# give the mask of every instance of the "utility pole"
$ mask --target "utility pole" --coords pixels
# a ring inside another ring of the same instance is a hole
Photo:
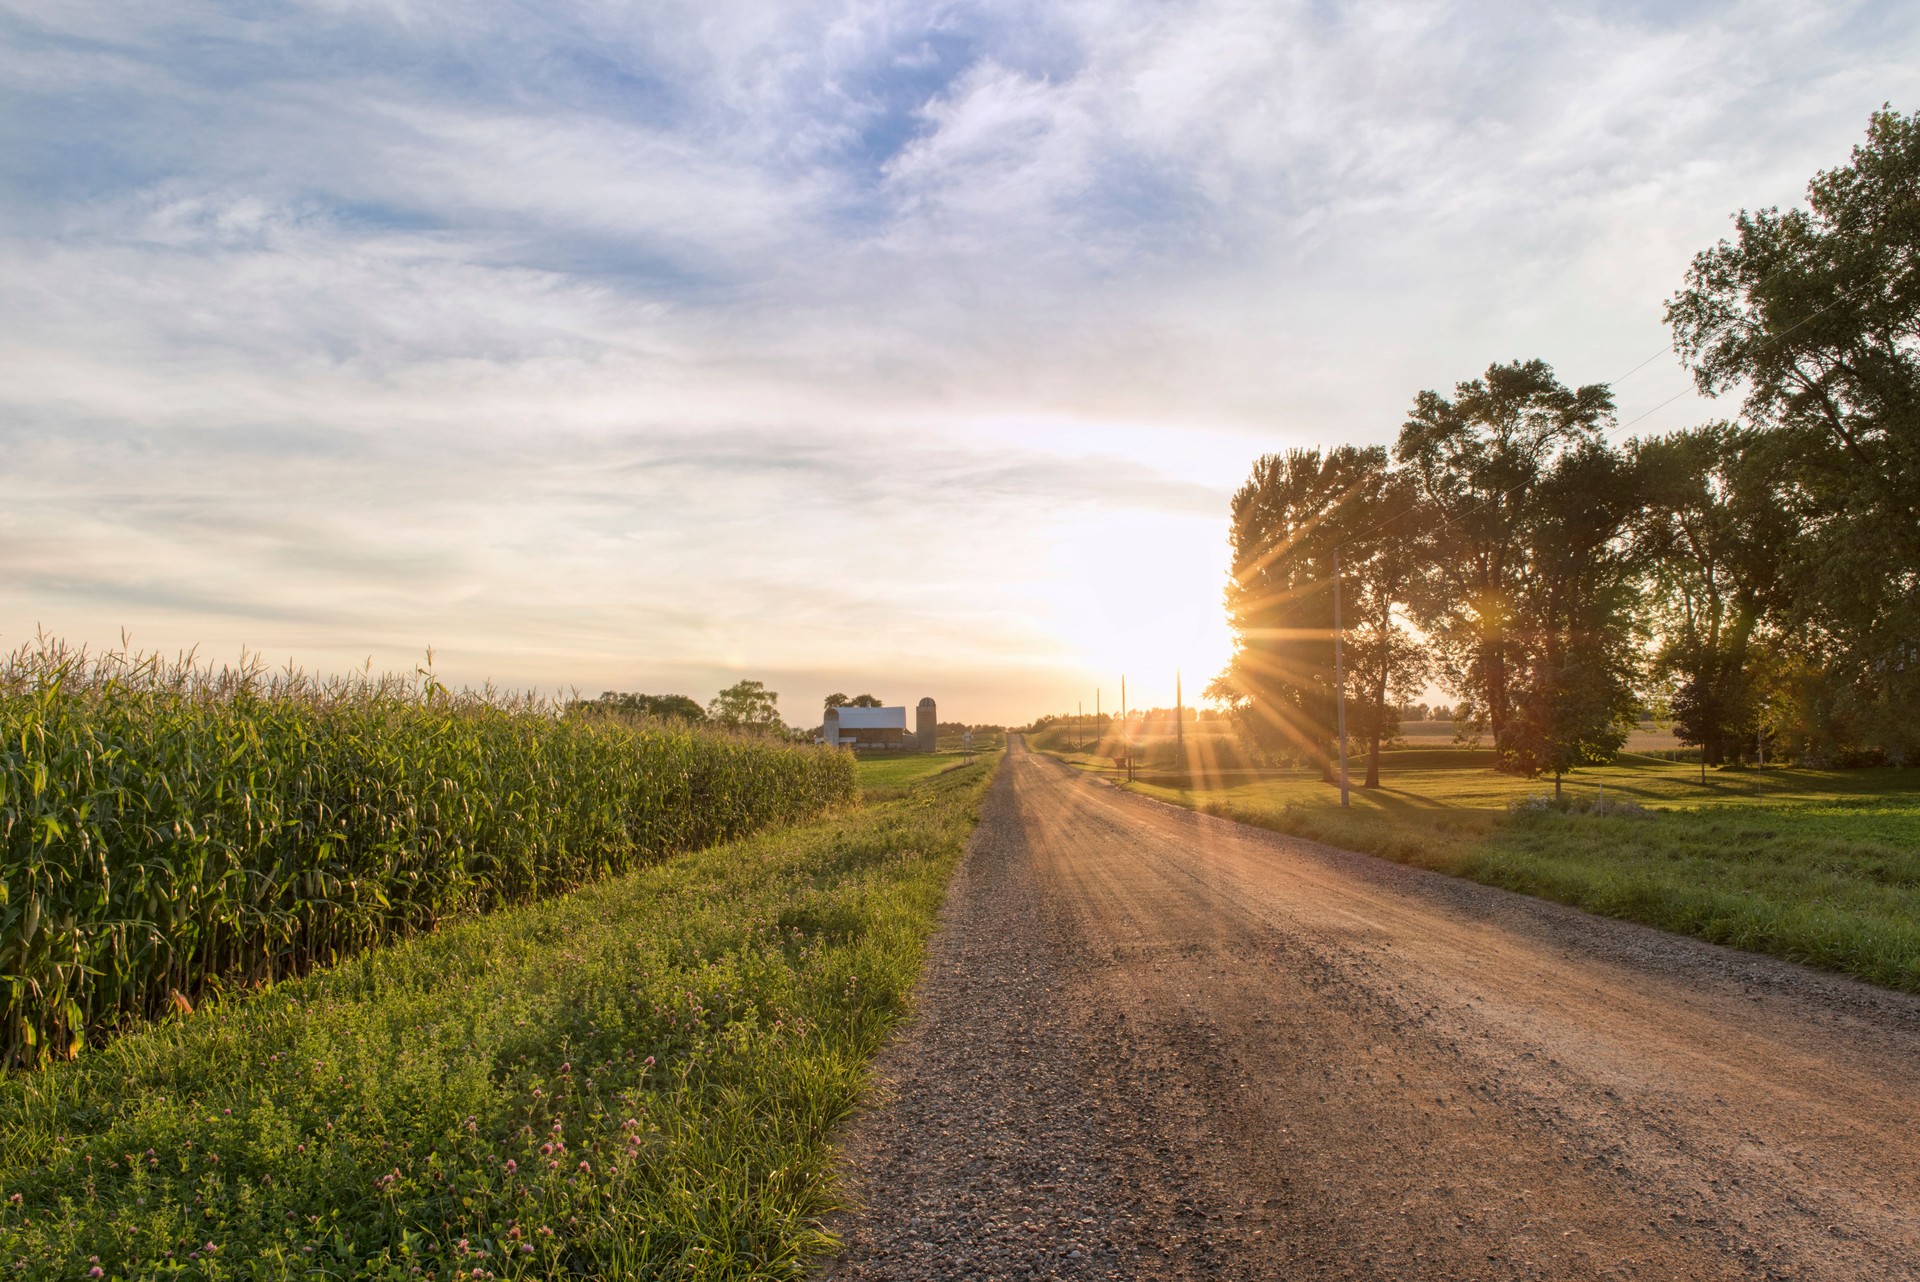
[[[1333,555],[1334,589],[1334,652],[1336,673],[1340,803],[1343,808],[1350,806],[1347,765],[1347,738],[1342,636],[1342,595],[1339,549],[1336,545]]]
[[[1127,709],[1126,688],[1124,673],[1121,680],[1122,720],[1123,724],[1123,757],[1128,782],[1133,781],[1133,762],[1131,750],[1131,727]]]
[[[1096,687],[1096,716],[1094,726],[1094,737],[1095,751],[1097,756],[1103,737],[1102,732],[1101,709],[1101,690]]]
[[[1076,706],[1075,731],[1075,750],[1078,751],[1082,745],[1081,728],[1084,717],[1084,710],[1083,701],[1077,701]]]

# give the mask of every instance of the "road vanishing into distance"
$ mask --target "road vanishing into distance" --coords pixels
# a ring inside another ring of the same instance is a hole
[[[1014,742],[991,791],[932,948],[917,1021],[882,1058],[883,1102],[854,1124],[845,1160],[863,1209],[840,1222],[848,1248],[825,1272],[832,1280],[945,1278],[1920,1279],[1920,999],[1161,805],[1077,773]]]

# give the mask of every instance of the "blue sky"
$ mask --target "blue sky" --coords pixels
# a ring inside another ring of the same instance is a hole
[[[1920,107],[1920,12],[1913,5],[996,3],[182,3],[134,5],[0,3],[0,643],[45,629],[79,640],[264,653],[315,667],[411,666],[429,644],[454,681],[709,693],[742,674],[770,680],[797,721],[830,689],[937,698],[957,717],[1018,719],[1115,685],[1124,665],[1137,698],[1168,699],[1176,663],[1196,688],[1222,661],[1226,498],[1257,452],[1300,444],[1390,441],[1413,395],[1515,357],[1543,356],[1571,383],[1615,378],[1665,344],[1659,305],[1738,207],[1794,203],[1814,170],[1843,160],[1875,106]],[[1670,357],[1619,384],[1622,418],[1659,431],[1732,410],[1694,402]]]

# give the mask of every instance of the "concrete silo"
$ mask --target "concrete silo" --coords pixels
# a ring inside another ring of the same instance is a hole
[[[935,700],[930,697],[924,697],[919,701],[916,711],[916,730],[917,746],[919,751],[931,753],[937,750],[938,726]]]

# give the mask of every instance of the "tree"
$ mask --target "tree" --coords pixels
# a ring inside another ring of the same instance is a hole
[[[675,719],[692,722],[706,721],[706,714],[696,701],[685,695],[659,695],[627,692],[605,691],[597,700],[587,701],[580,705],[587,708],[662,719]]]
[[[707,714],[715,722],[729,728],[765,733],[785,732],[777,710],[778,693],[767,689],[763,682],[755,680],[742,680],[718,693],[708,706]]]
[[[1494,739],[1500,768],[1521,775],[1554,774],[1557,795],[1564,772],[1610,759],[1625,741],[1636,707],[1632,680],[1638,665],[1633,622],[1638,606],[1639,550],[1625,532],[1642,503],[1638,471],[1628,459],[1599,440],[1585,440],[1559,456],[1538,479],[1526,514],[1516,533],[1522,572],[1509,609],[1518,643],[1509,651],[1511,714]]]
[[[1707,396],[1744,388],[1743,413],[1781,446],[1782,480],[1808,519],[1786,565],[1793,615],[1811,632],[1834,676],[1848,683],[1867,732],[1904,753],[1920,748],[1920,532],[1920,118],[1885,109],[1875,114],[1848,164],[1817,174],[1808,187],[1808,209],[1741,211],[1733,237],[1695,256],[1683,289],[1666,304],[1677,350]]]
[[[1349,728],[1368,746],[1363,787],[1374,788],[1380,785],[1381,745],[1399,734],[1398,699],[1423,687],[1429,667],[1424,648],[1395,617],[1424,570],[1427,558],[1427,514],[1411,476],[1387,469],[1384,449],[1375,451],[1379,464],[1366,487],[1349,498],[1348,534],[1342,548],[1343,591],[1351,594],[1344,641],[1351,680]]]
[[[1539,505],[1537,489],[1562,452],[1600,439],[1603,425],[1611,422],[1613,402],[1605,385],[1565,388],[1543,361],[1491,365],[1482,378],[1456,384],[1452,400],[1430,390],[1419,393],[1395,446],[1395,458],[1412,476],[1436,526],[1444,526],[1412,602],[1414,618],[1425,631],[1445,684],[1469,703],[1455,714],[1489,726],[1498,745],[1512,716],[1514,673],[1526,663],[1528,638],[1516,629],[1516,610],[1529,568],[1524,534]]]
[[[824,707],[829,709],[846,707],[865,708],[876,708],[884,706],[879,698],[870,694],[862,694],[851,698],[843,693],[836,692],[827,696]]]
[[[1790,554],[1799,525],[1778,494],[1778,453],[1764,434],[1719,423],[1630,444],[1644,487],[1646,506],[1635,527],[1650,576],[1649,615],[1659,643],[1655,665],[1673,679],[1670,709],[1679,741],[1702,748],[1702,769],[1743,754],[1758,730],[1759,696],[1753,665],[1756,632],[1781,602],[1781,566]]]
[[[1409,523],[1415,492],[1391,473],[1384,448],[1340,447],[1330,451],[1300,450],[1260,458],[1232,502],[1234,571],[1226,595],[1237,648],[1228,669],[1209,686],[1205,696],[1236,709],[1251,738],[1267,753],[1281,752],[1316,764],[1331,778],[1335,735],[1333,567],[1338,548],[1348,617],[1343,620],[1353,662],[1349,698],[1356,730],[1374,746],[1369,758],[1369,786],[1378,785],[1378,743],[1398,730],[1393,696],[1415,685],[1418,651],[1394,617],[1395,604],[1418,565],[1417,532]]]

